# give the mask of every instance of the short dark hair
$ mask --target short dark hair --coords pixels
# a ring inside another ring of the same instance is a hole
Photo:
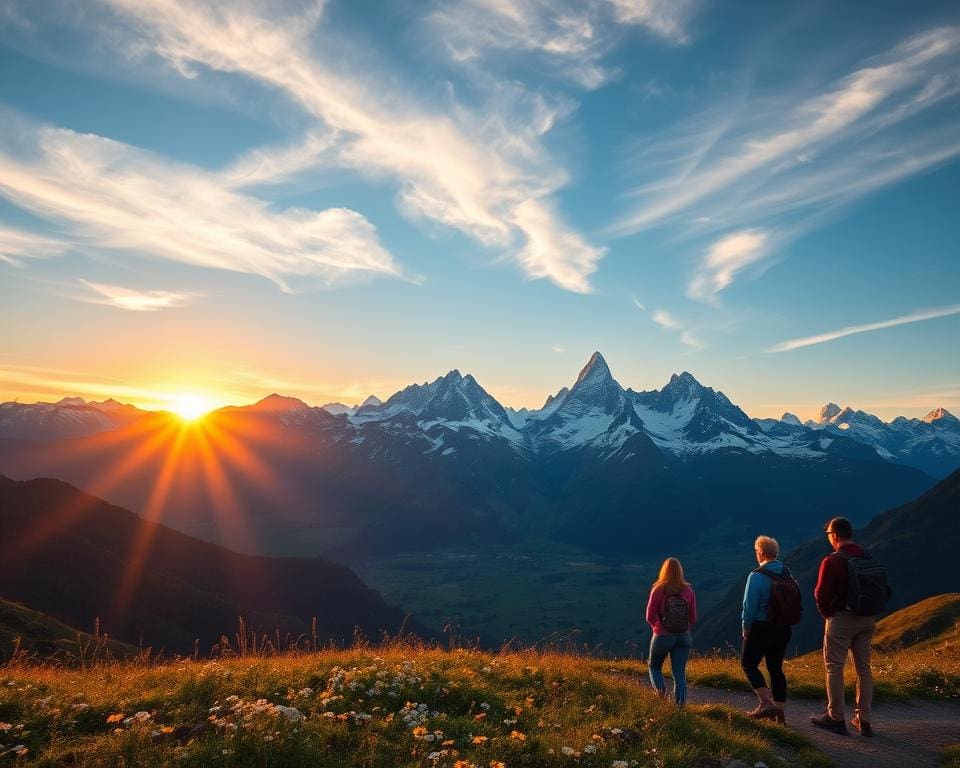
[[[853,534],[853,527],[849,520],[843,517],[834,517],[825,525],[825,531],[835,533],[841,539],[851,539]]]

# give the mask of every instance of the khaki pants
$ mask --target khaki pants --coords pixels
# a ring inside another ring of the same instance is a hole
[[[871,640],[875,631],[876,617],[864,616],[841,610],[826,620],[823,653],[826,671],[827,710],[830,717],[836,720],[845,720],[844,703],[844,667],[848,651],[853,658],[857,676],[855,715],[861,722],[870,722],[873,691],[873,681],[870,663],[871,653]]]

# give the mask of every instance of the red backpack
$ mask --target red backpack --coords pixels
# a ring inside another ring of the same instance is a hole
[[[770,599],[768,606],[768,620],[775,624],[783,626],[790,626],[798,624],[801,620],[802,606],[801,591],[799,585],[792,576],[788,568],[784,565],[783,572],[779,574],[764,568],[756,568],[753,572],[762,574],[770,578],[772,582]]]

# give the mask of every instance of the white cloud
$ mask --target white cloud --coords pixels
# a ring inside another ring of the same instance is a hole
[[[555,346],[551,347],[551,350],[559,354],[562,354],[566,352],[566,348],[559,346]]]
[[[770,347],[765,351],[771,353],[791,351],[800,348],[828,342],[851,335],[894,327],[902,325],[960,314],[960,304],[939,308],[919,311],[888,320],[860,325],[848,326],[838,330],[803,338],[781,342]]]
[[[960,93],[960,28],[941,27],[909,39],[817,92],[781,89],[776,97],[739,93],[731,107],[714,107],[681,126],[674,126],[665,138],[651,142],[634,158],[634,168],[643,183],[633,192],[634,208],[612,228],[618,234],[628,234],[679,219],[703,227],[747,227],[762,219],[784,213],[810,211],[844,203],[960,156],[957,110],[934,110]]]
[[[453,3],[445,3],[427,17],[429,25],[444,42],[455,62],[470,62],[494,52],[509,51],[539,55],[546,58],[561,77],[588,89],[599,88],[615,75],[614,70],[604,65],[603,60],[612,50],[621,34],[620,27],[640,26],[672,44],[688,42],[686,24],[695,7],[693,0],[460,0]]]
[[[342,281],[378,275],[403,277],[400,269],[379,243],[374,227],[362,215],[341,207],[317,212],[299,209],[274,212],[266,202],[227,189],[215,174],[169,160],[102,137],[19,122],[9,113],[4,115],[7,131],[0,143],[0,194],[19,206],[68,227],[74,243],[88,247],[119,250],[206,267],[266,276],[287,291],[296,281],[314,279],[332,285]],[[16,157],[9,145],[16,144]]]
[[[19,265],[23,259],[49,257],[59,255],[69,248],[68,243],[56,239],[0,224],[0,261],[15,265]]]
[[[768,234],[760,230],[745,230],[724,236],[711,246],[701,261],[687,289],[687,295],[691,298],[715,304],[717,294],[726,288],[733,282],[735,275],[746,267],[759,261],[764,257],[769,239]]]
[[[495,109],[471,111],[453,103],[439,111],[420,106],[417,92],[397,84],[395,76],[384,73],[350,74],[331,39],[322,39],[317,9],[301,13],[272,9],[269,17],[257,14],[254,4],[218,6],[205,2],[188,3],[171,0],[105,0],[129,21],[136,38],[130,50],[150,50],[176,68],[202,77],[204,69],[241,75],[285,93],[318,121],[319,140],[311,139],[303,149],[285,148],[280,156],[254,155],[226,174],[235,183],[264,182],[272,172],[288,173],[303,155],[315,162],[335,162],[378,179],[390,179],[399,184],[399,203],[405,214],[461,230],[485,245],[513,250],[520,266],[532,277],[544,277],[571,291],[589,291],[588,279],[606,250],[592,246],[562,223],[549,196],[566,182],[566,175],[544,151],[540,139],[567,106],[547,104],[542,98],[520,97],[505,88]],[[327,136],[335,137],[334,147],[326,146]]]
[[[194,292],[177,292],[161,290],[137,290],[115,285],[107,284],[80,279],[81,283],[91,291],[93,295],[83,300],[131,311],[153,311],[184,306],[201,297],[201,294]]]
[[[678,321],[668,312],[664,310],[658,309],[652,315],[653,321],[665,329],[675,330],[681,328],[682,324]]]
[[[679,333],[679,339],[682,344],[696,350],[702,349],[705,345],[687,326],[684,322],[678,319],[668,311],[661,309],[657,309],[651,315],[651,319],[663,329]]]
[[[645,305],[639,301],[636,297],[633,297],[632,300],[633,304],[641,311],[645,311]]]

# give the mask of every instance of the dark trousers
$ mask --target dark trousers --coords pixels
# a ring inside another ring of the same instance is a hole
[[[784,656],[792,633],[791,626],[783,626],[764,621],[756,621],[751,626],[743,643],[741,657],[741,665],[753,689],[766,687],[765,679],[759,668],[760,661],[764,659],[769,676],[773,701],[786,702],[786,680],[782,667]]]

